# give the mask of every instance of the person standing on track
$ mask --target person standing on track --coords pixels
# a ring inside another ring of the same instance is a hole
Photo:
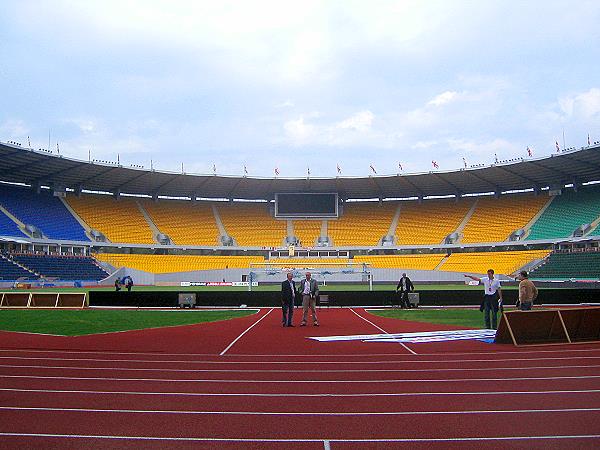
[[[520,308],[521,311],[526,311],[531,310],[533,305],[533,301],[537,298],[538,293],[537,289],[533,283],[528,277],[527,271],[521,271],[516,279],[520,280],[519,287],[519,298],[516,306]]]
[[[488,269],[487,273],[487,277],[483,277],[481,278],[466,274],[464,276],[480,282],[484,285],[484,298],[482,303],[480,309],[484,314],[485,325],[487,329],[497,329],[497,313],[502,303],[502,293],[499,279],[495,278],[493,269]],[[490,321],[490,314],[491,316],[491,324]]]
[[[292,319],[293,315],[296,292],[295,282],[293,280],[293,274],[288,271],[286,280],[282,282],[282,311],[283,315],[282,320],[283,327],[293,327]]]
[[[301,279],[299,292],[300,292],[302,296],[303,318],[299,326],[306,326],[309,307],[311,309],[314,327],[319,325],[316,313],[316,299],[319,293],[318,284],[316,280],[312,278],[310,272],[306,272],[305,279]]]
[[[401,308],[411,308],[408,294],[414,290],[414,286],[412,282],[408,276],[404,272],[397,285],[396,289],[396,293],[400,295],[399,302]]]

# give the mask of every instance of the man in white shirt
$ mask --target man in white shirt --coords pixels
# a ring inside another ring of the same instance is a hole
[[[503,301],[501,287],[499,279],[495,278],[493,269],[489,269],[487,272],[487,277],[483,277],[481,278],[466,274],[463,276],[470,278],[483,284],[484,286],[484,298],[480,308],[480,310],[484,312],[485,326],[489,329],[497,329],[497,313]],[[490,321],[490,314],[491,316],[491,324]]]
[[[302,296],[303,317],[300,326],[306,326],[308,315],[308,310],[310,309],[312,313],[313,323],[314,326],[319,326],[316,311],[316,298],[319,294],[318,284],[315,279],[312,278],[310,272],[306,272],[305,279],[301,279],[299,290]]]

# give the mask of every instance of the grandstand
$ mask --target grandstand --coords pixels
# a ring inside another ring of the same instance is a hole
[[[478,199],[473,213],[465,226],[461,242],[467,243],[488,242],[500,242],[509,240],[513,232],[524,228],[537,214],[540,210],[549,200],[547,196],[527,194],[519,195],[505,195],[498,198],[483,197]]]
[[[588,251],[586,252],[568,252],[570,253],[558,252],[552,253],[545,261],[531,272],[531,278],[540,279],[552,279],[556,280],[569,279],[600,279],[600,252],[596,251]]]
[[[49,191],[45,190],[38,193],[26,188],[0,184],[0,205],[22,224],[35,227],[32,231],[37,229],[42,236],[49,239],[60,240],[89,241],[84,229],[68,210],[58,197],[53,197]]]
[[[423,280],[462,280],[462,273],[484,273],[490,267],[507,276],[523,268],[532,269],[537,279],[597,278],[595,253],[579,251],[567,256],[555,251],[566,243],[580,243],[584,250],[597,249],[600,239],[600,186],[586,184],[600,179],[600,145],[533,161],[521,161],[470,170],[361,179],[311,180],[271,180],[147,172],[68,159],[0,143],[0,251],[0,280],[37,279],[86,280],[111,284],[110,274],[130,270],[153,274],[170,274],[169,282],[177,281],[177,274],[197,273],[196,279],[240,281],[254,266],[295,268],[368,265],[378,281],[394,280],[401,271],[412,271]],[[335,189],[340,197],[339,216],[274,218],[276,192],[331,192]],[[21,167],[36,166],[35,173],[11,171],[15,157]],[[293,243],[297,250],[293,257],[282,257]]]
[[[218,205],[217,209],[227,234],[234,239],[238,246],[257,247],[281,247],[286,235],[286,221],[276,220],[270,214],[265,203],[232,203]]]
[[[365,203],[347,203],[344,208],[343,214],[339,219],[328,221],[328,234],[332,239],[334,246],[377,246],[382,237],[387,235],[397,208],[397,203],[393,202],[380,204],[369,202]]]
[[[121,198],[117,200],[109,196],[97,195],[84,195],[80,197],[69,195],[66,200],[69,205],[80,218],[92,229],[99,231],[110,241],[116,243],[147,244],[155,243],[151,229],[135,199],[127,198]]]
[[[180,255],[148,255],[116,254],[99,253],[94,256],[99,260],[108,263],[115,268],[126,267],[155,274],[209,270],[238,269],[247,269],[251,264],[264,261],[264,258],[257,256],[214,256]]]
[[[589,225],[590,229],[596,228],[590,235],[596,235],[600,234],[600,230],[597,229],[598,220],[600,217],[600,187],[596,186],[589,186],[591,187],[581,188],[576,192],[572,189],[568,189],[561,195],[556,197],[531,228],[527,237],[529,240],[546,239],[556,239],[567,238],[573,236],[577,229],[582,226]]]
[[[168,236],[173,244],[177,245],[200,246],[216,246],[221,244],[219,240],[220,234],[213,212],[213,205],[208,202],[198,202],[194,203],[174,200],[168,201],[162,200],[157,202],[151,201],[144,201],[142,205],[159,231]]]

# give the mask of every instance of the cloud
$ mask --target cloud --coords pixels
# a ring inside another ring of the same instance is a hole
[[[600,88],[591,88],[589,91],[577,94],[566,96],[559,99],[558,101],[560,108],[565,115],[570,117],[571,116],[580,117],[584,119],[589,119],[594,117],[600,113]]]
[[[10,139],[18,139],[26,137],[29,132],[29,129],[26,124],[22,120],[16,119],[9,119],[0,124],[0,136],[4,137],[8,137]]]
[[[438,95],[431,100],[426,104],[429,106],[434,106],[438,107],[451,102],[455,100],[458,96],[458,92],[454,91],[446,91]]]
[[[338,128],[343,129],[348,129],[357,131],[362,132],[366,132],[370,130],[372,125],[373,120],[375,116],[371,111],[367,110],[356,113],[350,117],[334,125]]]

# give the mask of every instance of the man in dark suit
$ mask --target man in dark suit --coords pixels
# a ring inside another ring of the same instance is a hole
[[[404,272],[401,278],[398,283],[396,289],[396,293],[400,293],[400,299],[399,301],[401,308],[411,308],[410,303],[408,297],[408,293],[414,291],[414,286],[412,282],[408,276]]]
[[[282,282],[282,310],[283,314],[282,321],[282,325],[285,327],[293,327],[292,320],[296,291],[295,284],[293,280],[293,275],[290,271],[287,274],[287,280]]]

